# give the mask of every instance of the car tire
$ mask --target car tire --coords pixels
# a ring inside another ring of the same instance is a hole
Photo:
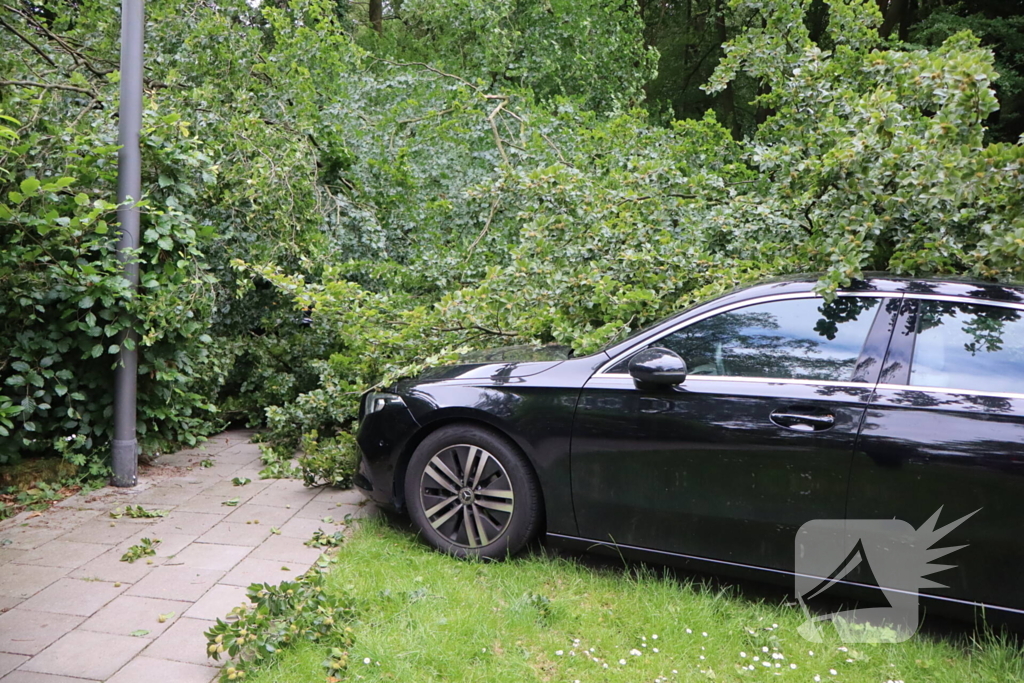
[[[405,500],[411,519],[424,540],[438,550],[459,557],[475,557],[485,559],[503,559],[523,549],[539,532],[542,522],[542,500],[536,476],[527,460],[511,442],[493,431],[475,425],[457,424],[443,427],[425,438],[412,455],[405,476]]]

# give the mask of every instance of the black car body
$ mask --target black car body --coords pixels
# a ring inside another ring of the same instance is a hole
[[[378,503],[401,510],[409,507],[406,471],[418,447],[441,428],[472,424],[502,437],[523,457],[539,485],[543,531],[549,541],[718,572],[792,579],[796,530],[811,519],[901,519],[918,528],[941,507],[941,524],[975,513],[941,542],[943,546],[968,546],[950,558],[952,567],[930,577],[946,586],[921,591],[946,606],[984,605],[1024,615],[1024,503],[1024,289],[991,284],[876,277],[856,282],[828,304],[814,293],[814,277],[759,284],[689,309],[590,356],[575,358],[547,349],[548,359],[494,360],[436,369],[377,394],[372,414],[361,411],[358,444],[363,453],[356,484]],[[673,350],[691,367],[685,381],[670,385],[645,384],[629,373],[631,358],[651,347]],[[860,581],[853,575],[844,582],[855,590]]]

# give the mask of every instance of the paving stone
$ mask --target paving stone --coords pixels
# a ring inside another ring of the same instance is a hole
[[[345,528],[340,519],[330,523],[326,523],[318,519],[294,517],[279,528],[282,536],[292,538],[299,538],[303,540],[309,540],[318,529],[330,534]]]
[[[220,514],[211,514],[195,512],[174,510],[164,519],[152,527],[148,531],[159,536],[163,534],[177,534],[199,536],[213,527],[227,515],[227,508],[223,508],[224,512]]]
[[[125,590],[127,586],[117,586],[113,583],[62,578],[23,603],[21,608],[42,612],[50,612],[83,616],[89,616],[95,613]]]
[[[108,679],[107,683],[139,683],[145,681],[183,683],[208,683],[218,676],[218,671],[209,667],[163,659],[140,656],[130,662],[115,675]]]
[[[217,466],[233,472],[245,468],[251,467],[261,462],[259,454],[231,453],[226,451],[217,455],[213,458]]]
[[[13,549],[5,547],[0,547],[0,564],[3,564],[14,561],[31,551],[20,549]]]
[[[258,483],[269,486],[274,480],[272,479],[260,479],[260,473],[265,467],[262,462],[258,461],[245,465],[236,470],[232,473],[232,477],[243,477],[251,479],[253,483],[246,486]]]
[[[21,666],[21,670],[34,672],[101,680],[106,680],[121,668],[144,648],[149,643],[146,639],[103,633],[76,630],[62,637],[30,660]]]
[[[174,566],[181,565],[206,569],[229,570],[249,554],[251,548],[243,546],[219,544],[193,543],[166,562],[164,566]]]
[[[300,518],[315,519],[322,519],[329,518],[342,523],[347,514],[355,518],[365,515],[364,506],[360,506],[348,504],[314,500],[302,508],[296,513],[296,517]]]
[[[0,680],[3,683],[91,683],[101,683],[93,679],[75,678],[38,673],[21,670],[16,670]]]
[[[246,587],[231,585],[219,585],[215,586],[184,612],[186,617],[207,620],[224,619],[234,608],[244,604],[251,605],[246,595]]]
[[[116,598],[78,627],[79,629],[123,635],[130,635],[141,630],[146,630],[150,633],[142,637],[153,640],[170,628],[176,619],[180,618],[193,604],[185,601],[168,600],[125,595]],[[163,624],[159,620],[160,615],[170,615]]]
[[[85,564],[107,551],[109,547],[104,545],[63,540],[55,540],[47,543],[19,558],[16,563],[23,565],[32,565],[73,569]]]
[[[84,618],[71,615],[37,612],[16,608],[0,615],[0,652],[33,656],[37,654],[80,624]]]
[[[270,538],[253,550],[249,557],[257,559],[273,560],[287,564],[291,563],[311,565],[319,558],[324,550],[304,545],[304,540],[295,538],[275,535]]]
[[[10,654],[0,653],[0,678],[1,678],[19,666],[29,658],[27,656]]]
[[[203,569],[181,566],[161,566],[156,568],[127,591],[128,595],[192,601],[197,600],[223,576],[224,572],[220,570]]]
[[[315,493],[303,485],[301,481],[291,480],[276,480],[273,484],[262,491],[251,500],[255,504],[282,507],[290,506],[295,510],[308,503],[315,497]]]
[[[265,540],[270,534],[270,525],[258,524],[260,525],[237,524],[222,522],[200,537],[197,542],[246,546],[255,547]]]
[[[319,502],[340,503],[344,504],[357,505],[362,504],[368,500],[362,492],[356,489],[338,489],[325,487],[320,490],[313,501]]]
[[[66,508],[102,511],[126,504],[126,500],[130,500],[130,495],[126,490],[112,487],[107,487],[86,493],[79,493],[55,504],[53,508]]]
[[[137,531],[141,525],[134,520],[115,520],[109,519],[93,520],[65,534],[57,539],[61,542],[70,541],[85,543],[107,545],[115,545],[125,540]]]
[[[53,538],[79,526],[101,514],[100,510],[60,509],[51,508],[43,512],[26,512],[0,525],[0,538],[11,541],[4,546],[18,549],[32,549]],[[46,539],[39,542],[38,538]]]
[[[191,499],[188,503],[176,509],[176,512],[182,513],[187,512],[209,514],[213,514],[221,516],[225,516],[232,511],[230,506],[223,505],[224,501],[230,500],[230,497],[216,496],[208,496],[204,494],[199,494]]]
[[[144,651],[144,655],[149,657],[166,659],[220,668],[220,664],[206,656],[207,641],[203,633],[214,625],[213,621],[182,617],[173,624]]]
[[[288,580],[293,580],[308,570],[311,564],[286,563],[278,561],[251,558],[247,558],[241,562],[221,580],[219,584],[247,587],[253,583],[268,583],[275,584]]]
[[[230,479],[226,481],[221,480],[207,487],[203,490],[202,495],[217,497],[222,501],[237,498],[243,503],[249,500],[258,493],[270,486],[270,482],[261,482],[253,481],[246,485],[235,486]]]
[[[58,526],[31,526],[27,525],[0,530],[0,541],[9,541],[3,547],[15,550],[33,550],[68,532],[69,528]]]
[[[199,492],[183,485],[175,480],[169,482],[162,482],[136,494],[134,498],[134,504],[150,507],[169,506],[177,506],[185,503]]]
[[[99,579],[104,581],[117,582],[132,584],[138,582],[158,566],[162,565],[167,559],[163,557],[148,558],[132,563],[119,561],[125,551],[114,549],[106,552],[95,559],[70,573],[69,578],[80,578]],[[148,560],[153,560],[153,565],[148,564]]]
[[[244,458],[248,458],[252,459],[261,457],[262,451],[259,444],[246,442],[244,443],[236,443],[218,453],[219,457],[232,457],[240,459]]]
[[[24,598],[13,597],[9,596],[0,596],[0,614],[12,609],[23,602]]]
[[[69,573],[69,568],[51,567],[45,567],[15,564],[6,564],[0,571],[1,578],[0,583],[0,595],[15,598],[28,598]]]
[[[257,519],[261,525],[267,525],[279,527],[294,516],[297,510],[251,503],[240,505],[230,514],[223,521],[230,523],[246,523]]]
[[[191,450],[170,454],[162,455],[155,461],[159,466],[182,467],[194,466],[204,459],[210,457],[210,451],[198,451]]]

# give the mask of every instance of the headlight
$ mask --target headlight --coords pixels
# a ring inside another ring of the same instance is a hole
[[[399,396],[394,394],[378,392],[369,392],[364,399],[364,417],[370,415],[379,411],[390,405],[398,405],[405,406],[403,399]]]

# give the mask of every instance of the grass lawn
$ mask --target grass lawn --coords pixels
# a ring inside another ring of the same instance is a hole
[[[804,617],[798,608],[783,605],[781,599],[757,600],[707,582],[667,579],[652,570],[603,567],[539,553],[504,563],[462,562],[428,550],[409,533],[377,521],[366,521],[341,548],[327,585],[355,597],[359,616],[345,680],[422,683],[444,681],[491,683],[533,681],[627,682],[656,681],[830,681],[884,683],[888,681],[939,681],[952,683],[1024,681],[1024,661],[1020,647],[990,636],[973,637],[966,625],[948,636],[920,635],[903,644],[843,646],[838,640],[817,644],[807,642],[795,632]],[[332,643],[324,642],[285,649],[274,664],[249,680],[264,683],[308,683],[327,679],[323,663]]]

